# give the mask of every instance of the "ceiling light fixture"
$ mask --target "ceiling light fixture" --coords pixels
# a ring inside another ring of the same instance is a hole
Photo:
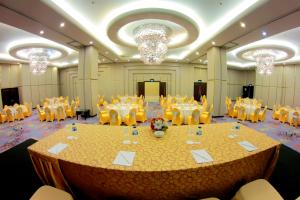
[[[243,28],[247,27],[245,26],[247,25],[243,22],[240,22],[240,26]]]
[[[271,49],[261,49],[254,51],[252,55],[255,59],[256,61],[257,69],[258,73],[266,75],[268,75],[272,74],[273,69],[274,65],[274,63],[276,56],[273,50]]]
[[[168,36],[170,32],[170,29],[166,26],[161,24],[155,23],[151,23],[149,24],[145,24],[141,25],[134,29],[133,34],[134,32],[134,38],[138,46],[138,49],[140,53],[141,59],[145,64],[153,65],[154,64],[161,64],[161,63],[165,58],[165,56],[168,50],[168,46],[167,46],[169,42]]]
[[[63,22],[62,23],[61,21],[60,26],[62,29],[65,25],[65,23]]]
[[[93,43],[93,41],[90,41],[89,44],[92,45]]]
[[[42,29],[40,32],[40,35],[43,35],[44,33],[44,31]]]
[[[267,36],[267,32],[265,31],[263,31],[262,34],[263,37]]]
[[[214,41],[212,41],[212,45],[215,45],[217,43]]]
[[[199,52],[197,50],[196,55],[199,55]]]

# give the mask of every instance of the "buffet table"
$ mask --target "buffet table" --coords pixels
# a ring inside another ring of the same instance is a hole
[[[193,133],[197,131],[197,126],[170,126],[164,138],[155,138],[149,127],[137,127],[139,136],[132,136],[128,127],[118,126],[106,126],[86,124],[77,124],[77,131],[73,132],[70,125],[28,147],[31,158],[36,171],[44,184],[52,185],[70,192],[76,195],[78,191],[85,196],[84,199],[120,198],[135,199],[168,199],[201,198],[211,196],[223,198],[243,183],[259,178],[269,178],[277,160],[280,144],[269,137],[245,126],[241,125],[239,129],[234,129],[236,123],[204,124],[202,128],[203,134],[199,136]],[[119,151],[126,151],[135,152],[134,160],[131,166],[124,166],[113,164]],[[191,151],[200,149],[205,150],[213,157],[213,162],[196,163]],[[68,146],[57,154],[47,151],[59,142]],[[237,143],[241,141],[248,141],[258,149],[250,152]],[[228,137],[234,133],[236,137]],[[132,141],[127,144],[123,141]],[[190,143],[186,141],[195,141]]]

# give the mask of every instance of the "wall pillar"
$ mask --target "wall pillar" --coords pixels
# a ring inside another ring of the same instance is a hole
[[[98,75],[98,53],[97,49],[92,46],[88,46],[83,48],[79,50],[79,58],[78,77],[78,81],[77,94],[79,95],[80,101],[80,108],[83,109],[89,109],[91,115],[96,115],[97,111],[97,106],[96,106],[98,91],[97,85]]]
[[[208,50],[207,54],[208,64],[208,70],[207,91],[207,99],[209,104],[213,104],[214,108],[214,112],[213,115],[216,116],[222,116],[224,115],[226,111],[225,102],[225,98],[227,94],[227,82],[228,78],[227,73],[226,54],[226,50],[218,47],[212,47],[212,48]]]

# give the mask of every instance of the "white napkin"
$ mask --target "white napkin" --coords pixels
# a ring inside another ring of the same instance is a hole
[[[187,139],[186,144],[200,144],[200,142],[189,140],[188,141]]]
[[[121,143],[126,144],[131,144],[131,141],[129,140],[123,140],[123,142]]]
[[[79,138],[76,136],[67,136],[67,139],[71,140],[75,140]]]
[[[237,143],[248,151],[250,152],[253,151],[254,151],[258,148],[254,146],[254,145],[247,141],[242,141]]]
[[[113,164],[117,165],[128,166],[132,166],[134,160],[135,154],[135,152],[123,151],[119,151],[119,152],[116,157],[114,161],[113,160]]]
[[[60,143],[57,144],[53,146],[49,149],[48,150],[49,153],[56,154],[57,155],[58,154],[68,146],[68,144]]]
[[[194,158],[197,164],[198,163],[205,163],[212,162],[213,160],[213,159],[206,150],[193,150],[191,151]]]
[[[232,139],[237,137],[238,135],[233,133],[231,134],[230,135],[229,133],[228,138],[231,138]]]

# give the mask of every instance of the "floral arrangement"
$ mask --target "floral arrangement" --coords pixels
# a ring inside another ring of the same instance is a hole
[[[166,123],[163,118],[152,118],[151,120],[151,124],[150,126],[153,131],[165,131],[169,128],[168,127]]]

